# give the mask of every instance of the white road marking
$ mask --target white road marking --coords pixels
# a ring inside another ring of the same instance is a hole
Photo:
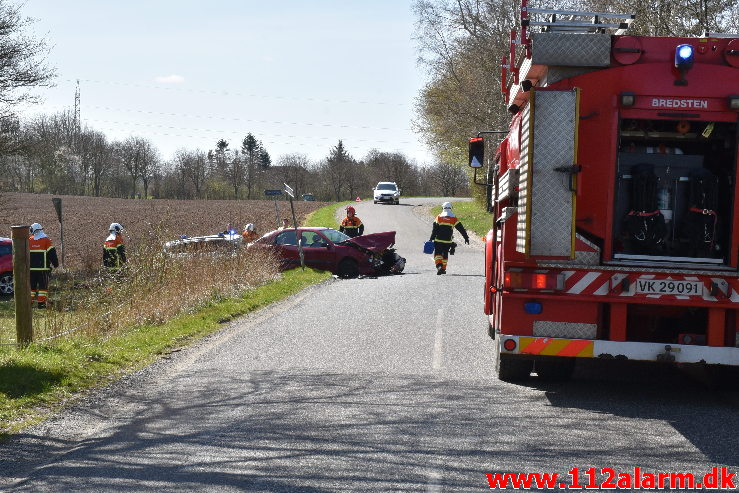
[[[442,471],[438,470],[434,470],[427,473],[427,482],[426,493],[440,493],[443,491],[442,486],[442,480],[443,476]]]
[[[438,309],[437,314],[436,323],[436,327],[433,356],[432,361],[432,367],[434,370],[438,370],[442,368],[443,356],[442,352],[443,334],[443,328],[442,324],[443,316],[443,309]]]

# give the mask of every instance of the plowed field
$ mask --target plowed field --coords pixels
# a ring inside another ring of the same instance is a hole
[[[129,251],[135,252],[136,243],[177,239],[182,235],[195,236],[215,234],[233,227],[241,233],[246,223],[254,223],[260,235],[276,228],[275,204],[272,200],[224,201],[135,200],[71,196],[59,196],[62,200],[64,227],[65,267],[72,270],[98,268],[101,263],[103,242],[107,236],[110,223],[117,222],[125,226],[124,237]],[[11,237],[11,225],[41,223],[61,254],[61,229],[52,201],[52,195],[5,193],[0,196],[0,236]],[[307,214],[327,203],[295,201],[296,220],[300,223]],[[290,217],[289,201],[278,201],[280,217]]]

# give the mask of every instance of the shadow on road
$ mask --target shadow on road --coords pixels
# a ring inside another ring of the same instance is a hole
[[[736,434],[727,431],[739,429],[739,392],[713,389],[708,378],[698,367],[680,368],[676,366],[639,362],[580,360],[573,381],[562,383],[548,383],[537,381],[537,377],[532,377],[529,386],[543,391],[551,404],[557,408],[583,410],[620,417],[644,420],[665,420],[681,435],[704,454],[712,463],[739,466],[739,456],[736,451],[737,443]],[[654,437],[644,436],[644,440],[648,441]]]
[[[136,401],[137,411],[108,422],[109,409],[82,410],[81,420],[105,423],[93,437],[77,440],[50,440],[42,433],[20,435],[4,450],[0,476],[31,477],[11,491],[38,491],[40,484],[54,491],[94,490],[98,491],[191,490],[296,492],[341,491],[428,491],[433,480],[444,484],[444,491],[479,491],[486,488],[484,472],[521,470],[523,464],[538,470],[554,465],[625,465],[643,458],[652,461],[647,465],[667,470],[673,465],[703,463],[702,453],[715,463],[737,466],[735,431],[739,426],[736,408],[693,382],[685,386],[679,377],[666,385],[655,375],[612,379],[580,378],[567,384],[533,384],[527,389],[494,381],[452,380],[425,375],[399,376],[383,373],[351,374],[321,372],[258,371],[236,377],[204,378],[185,388],[168,387],[152,400]],[[674,427],[645,432],[647,420],[666,420]],[[689,440],[700,452],[688,451],[675,431]],[[42,449],[45,457],[30,457]]]

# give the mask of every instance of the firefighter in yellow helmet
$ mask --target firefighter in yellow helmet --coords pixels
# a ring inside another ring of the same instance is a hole
[[[103,265],[110,271],[118,271],[127,261],[124,242],[123,243],[122,232],[123,228],[121,224],[117,223],[112,223],[109,228],[109,235],[106,239],[103,246]]]
[[[33,223],[30,227],[29,247],[30,253],[30,272],[31,294],[32,302],[36,300],[38,308],[46,308],[46,304],[48,295],[48,285],[52,267],[57,268],[59,264],[56,250],[48,236],[44,233],[43,228],[39,223]]]
[[[464,238],[465,244],[469,244],[469,238],[465,229],[461,222],[452,211],[452,205],[449,201],[442,204],[442,210],[441,214],[437,216],[434,222],[430,240],[434,242],[434,259],[438,275],[446,274],[446,269],[450,250],[455,245],[453,241],[453,230],[456,228]]]
[[[364,226],[361,220],[356,215],[355,207],[349,206],[346,209],[347,216],[341,222],[339,231],[350,237],[354,237],[362,235],[364,231]]]

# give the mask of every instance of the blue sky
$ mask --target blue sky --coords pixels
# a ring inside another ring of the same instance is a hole
[[[415,20],[410,1],[377,0],[255,1],[180,1],[25,0],[21,13],[37,20],[32,31],[47,38],[51,50],[47,60],[57,70],[56,87],[38,91],[44,102],[25,113],[60,111],[73,106],[76,79],[80,81],[82,121],[113,139],[123,139],[130,135],[144,136],[154,142],[164,159],[169,159],[178,148],[209,149],[222,137],[237,149],[248,131],[262,141],[274,160],[287,153],[303,153],[313,160],[323,159],[340,138],[353,156],[361,159],[371,148],[402,152],[422,164],[432,160],[420,136],[411,130],[415,116],[414,101],[425,79],[417,62],[416,43],[412,40]]]

